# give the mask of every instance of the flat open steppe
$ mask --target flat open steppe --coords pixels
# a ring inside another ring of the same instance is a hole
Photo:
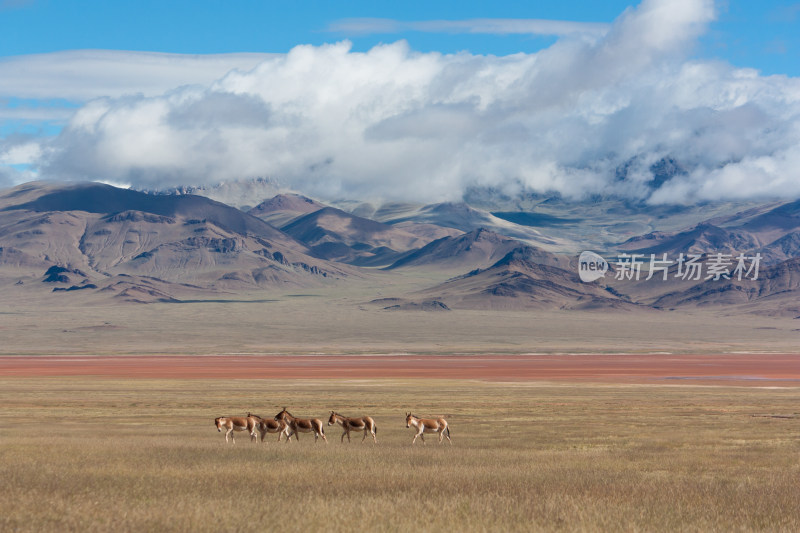
[[[445,354],[596,353],[657,353],[712,354],[746,352],[794,353],[800,345],[800,321],[795,318],[737,314],[730,308],[657,311],[652,309],[607,311],[519,310],[388,311],[370,301],[420,288],[416,278],[405,285],[376,283],[365,287],[350,284],[299,291],[261,291],[179,303],[115,304],[75,293],[25,292],[13,285],[0,286],[4,296],[0,304],[0,355],[84,355],[163,354],[186,355],[255,354],[374,354],[397,353]]]
[[[414,379],[123,379],[78,377],[0,378],[0,480],[0,531],[319,531],[441,531],[797,531],[800,527],[800,389],[793,387],[757,387],[520,382]],[[269,417],[285,405],[297,416],[326,418],[332,408],[348,415],[371,414],[378,424],[378,444],[340,443],[340,429],[326,426],[329,444],[317,443],[307,433],[294,443],[252,443],[241,433],[235,445],[227,445],[212,423],[215,416],[244,414],[248,409]],[[405,428],[404,415],[409,409],[421,416],[448,416],[454,445],[438,445],[431,435],[426,446],[410,446],[413,431]]]
[[[391,289],[377,286],[355,293],[347,287],[305,292],[256,293],[245,299],[138,305],[104,305],[80,295],[64,300],[47,293],[28,300],[11,288],[0,306],[0,458],[0,531],[247,531],[280,530],[457,531],[796,531],[800,529],[800,394],[800,326],[794,318],[723,314],[719,312],[521,312],[513,311],[389,312],[368,304]],[[348,416],[372,415],[378,423],[378,444],[339,444],[341,430],[326,427],[330,444],[316,443],[305,433],[297,443],[251,443],[243,433],[227,447],[212,420],[221,415],[276,414],[284,405],[296,416],[326,418],[332,408]],[[407,410],[421,416],[448,416],[454,445],[410,445],[413,435],[403,421]]]

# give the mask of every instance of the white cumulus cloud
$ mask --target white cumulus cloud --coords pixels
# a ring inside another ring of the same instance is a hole
[[[800,79],[763,75],[717,62],[690,60],[692,46],[714,18],[713,0],[647,0],[627,10],[601,35],[567,35],[542,52],[501,57],[413,52],[404,41],[378,46],[364,53],[353,52],[348,42],[319,46],[298,46],[286,54],[264,58],[255,68],[234,70],[214,80],[165,90],[96,98],[78,110],[58,137],[44,144],[36,164],[42,177],[109,180],[149,187],[211,183],[236,178],[270,176],[293,188],[323,197],[373,197],[435,201],[458,198],[471,185],[559,192],[566,195],[616,194],[658,202],[688,202],[711,199],[800,195]]]

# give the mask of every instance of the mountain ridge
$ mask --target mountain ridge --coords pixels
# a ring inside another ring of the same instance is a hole
[[[397,311],[480,309],[602,309],[615,311],[734,306],[767,314],[791,314],[795,308],[791,300],[799,294],[796,256],[800,253],[800,201],[725,207],[739,216],[721,214],[721,209],[708,209],[709,217],[690,227],[642,232],[598,251],[704,254],[705,263],[709,253],[762,254],[764,279],[732,282],[676,279],[673,266],[669,284],[655,280],[634,284],[609,278],[586,284],[577,277],[577,253],[554,253],[564,243],[585,240],[587,214],[603,212],[598,205],[588,206],[582,217],[552,215],[553,211],[519,211],[520,225],[459,202],[421,205],[385,204],[382,208],[352,202],[356,211],[382,219],[374,220],[295,193],[284,193],[259,201],[247,212],[201,196],[148,194],[97,183],[49,183],[33,182],[0,192],[0,282],[24,291],[30,285],[64,297],[84,299],[125,293],[114,301],[147,303],[180,300],[182,295],[198,290],[203,296],[280,290],[284,287],[311,288],[339,284],[387,286],[382,298],[397,298],[397,303],[384,307]],[[618,205],[604,216],[615,232],[658,227],[655,223],[629,225]],[[685,210],[660,210],[674,227]],[[268,218],[278,213],[285,222],[279,229],[254,213]],[[53,277],[44,274],[55,266],[63,270]],[[565,239],[549,237],[549,230],[567,235]],[[603,219],[594,219],[593,232]]]

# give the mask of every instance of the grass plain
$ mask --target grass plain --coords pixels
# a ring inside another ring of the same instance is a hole
[[[715,387],[660,385],[513,383],[430,380],[128,380],[60,378],[0,378],[0,531],[250,531],[277,530],[458,531],[796,531],[800,528],[800,388]],[[252,412],[273,416],[285,404],[295,415],[325,418],[332,408],[349,415],[371,414],[378,423],[378,445],[339,442],[341,430],[327,426],[328,446],[305,433],[297,443],[251,443],[244,433],[230,446],[212,425],[214,417]],[[448,415],[454,444],[409,445],[414,433],[403,424],[407,409],[421,416]]]
[[[376,286],[360,287],[352,284],[292,292],[264,291],[185,303],[123,304],[99,301],[82,294],[49,293],[49,286],[26,294],[20,287],[0,285],[0,355],[81,354],[139,354],[320,353],[560,353],[564,352],[615,353],[731,353],[739,351],[794,353],[800,343],[800,324],[792,317],[723,314],[727,309],[660,311],[649,309],[630,312],[540,310],[534,311],[456,309],[449,312],[391,312],[369,303],[373,299],[404,294],[410,287]]]

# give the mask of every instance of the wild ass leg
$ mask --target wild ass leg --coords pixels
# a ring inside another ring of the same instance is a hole
[[[326,436],[325,436],[323,427],[321,423],[317,425],[315,425],[315,428],[319,436],[321,436],[323,440],[327,445],[328,442]],[[348,441],[349,439],[349,433],[348,435]],[[315,437],[315,443],[316,441],[316,435]]]

